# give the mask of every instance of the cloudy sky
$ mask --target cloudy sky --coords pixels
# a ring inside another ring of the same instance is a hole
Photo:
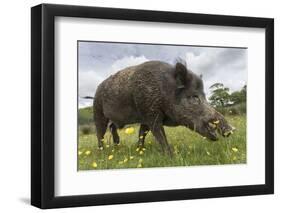
[[[209,97],[210,93],[209,87],[215,83],[222,83],[233,91],[241,89],[241,87],[247,83],[247,49],[237,48],[227,48],[192,46],[155,45],[147,44],[104,43],[103,42],[78,42],[78,61],[79,83],[79,108],[92,105],[92,101],[88,99],[83,99],[84,96],[94,96],[97,86],[105,79],[116,72],[125,67],[139,64],[151,60],[160,60],[171,64],[175,64],[176,60],[180,58],[186,61],[188,68],[198,75],[203,74],[203,79],[205,92]]]

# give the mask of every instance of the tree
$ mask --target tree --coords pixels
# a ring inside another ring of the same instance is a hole
[[[232,105],[241,104],[239,103],[244,103],[246,102],[247,90],[246,92],[247,88],[247,85],[245,85],[240,91],[236,91],[232,93],[231,92],[230,98],[230,102],[231,100]]]
[[[212,94],[210,98],[209,97],[210,103],[211,105],[215,107],[224,107],[228,106],[231,102],[230,97],[229,88],[225,87],[222,83],[215,83],[210,87]]]

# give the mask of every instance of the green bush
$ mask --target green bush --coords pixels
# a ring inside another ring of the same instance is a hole
[[[85,108],[79,109],[78,114],[78,123],[81,125],[88,124],[92,122],[93,122],[93,107],[87,107]]]
[[[94,129],[92,125],[82,125],[80,128],[82,134],[87,135],[92,134],[90,133],[94,133]]]
[[[226,115],[242,115],[246,114],[246,104],[245,102],[243,103],[237,104],[232,106],[224,107],[216,107],[216,110],[220,112],[221,114]]]

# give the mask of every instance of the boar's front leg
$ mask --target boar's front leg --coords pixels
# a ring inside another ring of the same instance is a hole
[[[144,144],[145,138],[149,130],[149,127],[146,125],[145,124],[141,124],[140,126],[139,135],[138,146],[142,148],[144,147]]]
[[[170,156],[172,156],[172,151],[170,145],[168,143],[163,126],[163,124],[159,122],[160,123],[155,123],[150,127],[151,131],[155,138],[160,144],[163,152],[167,151]]]
[[[156,139],[160,144],[163,152],[167,151],[170,156],[172,156],[172,151],[170,146],[167,141],[167,140],[163,126],[163,125],[157,127],[152,130],[152,133]]]

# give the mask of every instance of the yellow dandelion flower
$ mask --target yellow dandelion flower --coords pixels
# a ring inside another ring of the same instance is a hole
[[[83,154],[83,152],[82,151],[78,151],[78,154],[79,156]]]
[[[140,151],[140,150],[139,146],[136,150],[136,152]]]
[[[85,153],[86,155],[90,155],[91,153],[90,149],[89,151],[88,149]]]
[[[142,150],[138,153],[141,155],[145,154],[144,153]]]
[[[128,160],[128,158],[125,158],[123,161],[125,164]]]
[[[137,166],[137,168],[141,168],[142,166],[142,164],[140,162]]]
[[[130,156],[130,158],[129,156],[130,160],[134,159],[134,156]]]
[[[134,132],[134,128],[132,127],[128,127],[130,128],[126,128],[125,131],[126,134],[133,134]]]
[[[112,160],[114,156],[113,155],[109,155],[108,158],[108,160]]]
[[[143,147],[142,150],[143,151],[145,151],[147,149]]]
[[[232,149],[233,152],[238,152],[238,148],[234,147]]]
[[[97,163],[95,161],[92,163],[92,167],[95,168],[97,167]]]

